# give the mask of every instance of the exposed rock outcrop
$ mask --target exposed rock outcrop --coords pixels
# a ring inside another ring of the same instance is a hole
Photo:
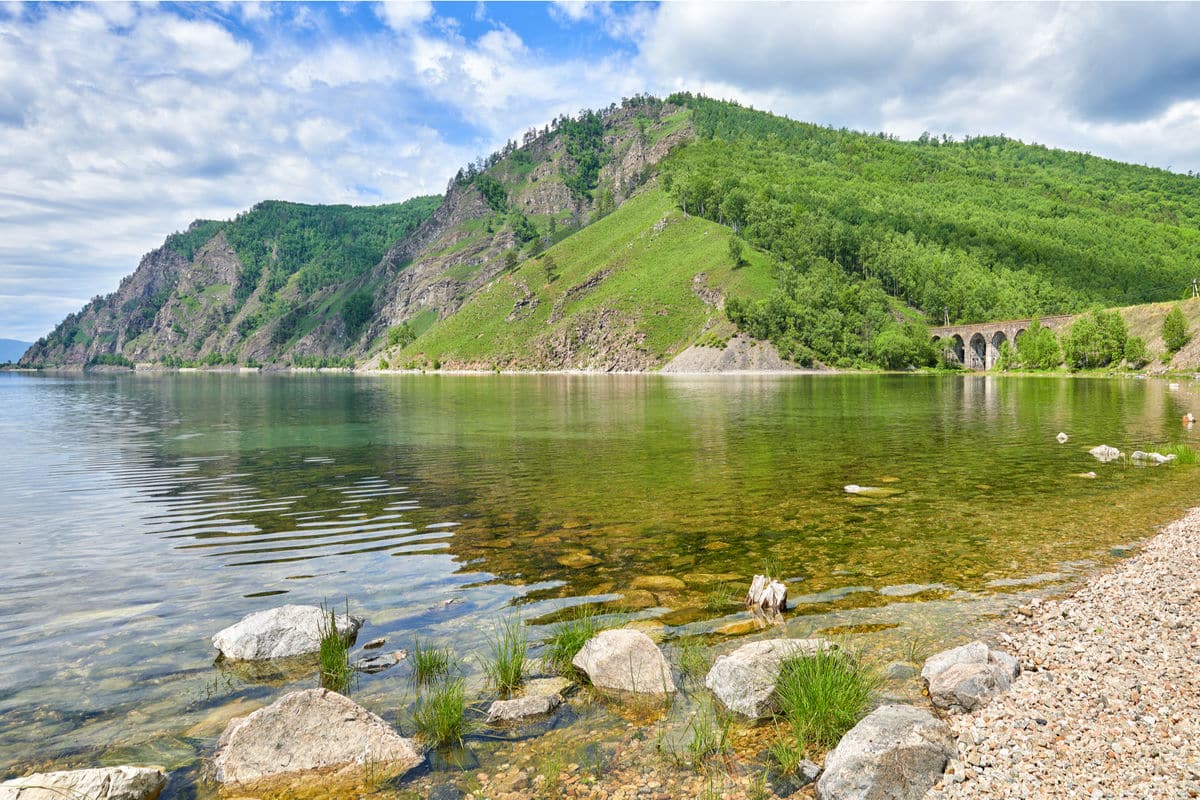
[[[948,725],[927,711],[906,705],[889,705],[878,708],[853,727],[826,757],[823,772],[815,787],[818,800],[919,800],[937,781],[956,752],[955,739]]]
[[[782,359],[773,345],[766,341],[758,341],[742,334],[729,339],[724,348],[693,346],[687,348],[659,370],[668,374],[694,374],[742,372],[782,372],[797,371],[797,366]]]
[[[420,763],[424,758],[412,740],[402,737],[382,719],[341,695],[324,689],[309,689],[288,694],[271,705],[231,721],[220,739],[214,762],[217,780],[222,783],[243,785],[252,784],[278,776],[319,770],[326,774],[331,771],[346,775],[368,767],[378,776],[392,777],[403,774]]]
[[[315,606],[288,605],[277,608],[252,613],[237,623],[218,632],[212,639],[213,644],[225,658],[237,660],[252,660],[286,658],[317,652],[320,648],[321,632],[329,623],[329,612]],[[363,623],[361,618],[345,614],[335,615],[337,630],[348,641],[352,641]]]
[[[166,785],[168,775],[159,767],[118,766],[112,767],[40,773],[0,783],[0,800],[63,800],[67,798],[85,798],[89,800],[155,800]]]
[[[573,659],[573,665],[587,675],[593,685],[599,688],[639,693],[672,693],[676,691],[670,669],[660,649],[645,633],[635,629],[605,630],[588,641]]]

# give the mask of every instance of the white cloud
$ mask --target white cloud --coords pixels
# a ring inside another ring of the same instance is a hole
[[[351,127],[325,117],[311,117],[300,122],[296,131],[296,137],[305,151],[315,151],[324,149],[332,145],[343,141],[352,130]]]
[[[399,33],[406,33],[414,27],[432,16],[433,11],[431,3],[424,0],[387,0],[379,4],[378,9],[380,15],[384,22],[393,30]]]
[[[458,165],[555,116],[609,103],[638,92],[701,91],[819,123],[900,133],[999,133],[1142,163],[1200,171],[1200,4],[871,4],[771,3],[554,4],[545,39],[504,26],[504,4],[466,9],[476,25],[464,24],[424,2],[357,5],[248,4],[173,6],[110,4],[4,6],[0,13],[0,337],[36,338],[90,295],[110,291],[165,234],[199,217],[228,218],[266,197],[309,202],[379,202],[441,191]],[[591,44],[569,53],[548,38],[565,32]]]

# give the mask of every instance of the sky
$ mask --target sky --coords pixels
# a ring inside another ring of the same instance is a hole
[[[93,296],[111,292],[165,236],[199,218],[228,219],[264,198],[316,203],[379,204],[442,191],[459,167],[561,114],[607,105],[629,95],[690,90],[822,124],[915,138],[922,133],[997,134],[1181,172],[1200,170],[1200,3],[995,4],[975,3],[455,3],[0,4],[0,336],[34,341]]]

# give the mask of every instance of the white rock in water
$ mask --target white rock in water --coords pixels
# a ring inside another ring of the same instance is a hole
[[[787,604],[787,590],[786,585],[765,575],[755,575],[744,602],[748,607],[771,611],[779,611],[786,610]]]
[[[385,721],[342,695],[323,689],[308,689],[287,694],[273,704],[230,722],[220,739],[214,761],[217,782],[233,784],[249,784],[278,775],[322,770],[323,778],[331,768],[346,773],[369,768],[378,776],[389,778],[405,773],[424,760],[414,742],[401,736]]]
[[[717,658],[705,679],[705,685],[730,710],[754,719],[769,717],[776,709],[774,693],[783,662],[790,658],[811,656],[823,649],[831,649],[835,646],[821,638],[807,639],[772,639],[748,643],[728,654]]]
[[[1116,448],[1106,445],[1100,445],[1088,451],[1092,456],[1103,463],[1107,463],[1117,459],[1121,456],[1121,452]]]
[[[1179,390],[1180,386],[1178,383],[1168,383],[1168,391],[1175,391]]]
[[[217,633],[212,640],[215,647],[227,658],[237,660],[255,660],[290,657],[319,651],[322,628],[329,623],[329,612],[316,606],[287,605],[278,608],[252,613],[237,623]],[[336,616],[337,631],[348,641],[352,641],[363,623],[362,618],[341,614]]]
[[[1176,459],[1175,454],[1165,455],[1155,452],[1134,451],[1129,458],[1135,461],[1148,461],[1152,463],[1159,464],[1168,463]]]
[[[0,783],[0,800],[63,800],[67,798],[86,798],[90,800],[156,800],[167,782],[167,774],[159,767],[114,767],[40,773]]]
[[[853,727],[826,757],[823,771],[815,789],[818,800],[919,800],[940,778],[949,762],[956,754],[955,738],[949,726],[925,710],[906,705],[889,705],[878,708]]]
[[[492,724],[504,721],[514,721],[533,716],[548,714],[560,705],[562,701],[561,696],[556,693],[527,696],[508,700],[496,700],[490,706],[487,713],[487,723]]]
[[[875,498],[884,498],[894,496],[902,493],[902,490],[891,488],[882,487],[862,486],[856,484],[844,485],[844,491],[849,494],[860,496]]]
[[[672,693],[676,691],[669,667],[661,651],[645,633],[630,629],[605,630],[588,641],[575,656],[571,663],[588,676],[594,687],[641,693]]]
[[[1064,432],[1060,432],[1056,438],[1059,443],[1062,444],[1066,443],[1069,439],[1069,436]]]

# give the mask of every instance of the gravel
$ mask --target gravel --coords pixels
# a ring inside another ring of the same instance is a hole
[[[1200,796],[1200,583],[1200,509],[1194,509],[1150,540],[1138,554],[1095,577],[1069,598],[1021,607],[996,645],[1020,658],[1024,672],[1008,691],[972,713],[949,719],[957,739],[958,762],[927,795],[927,800],[959,798],[1179,798]]]

